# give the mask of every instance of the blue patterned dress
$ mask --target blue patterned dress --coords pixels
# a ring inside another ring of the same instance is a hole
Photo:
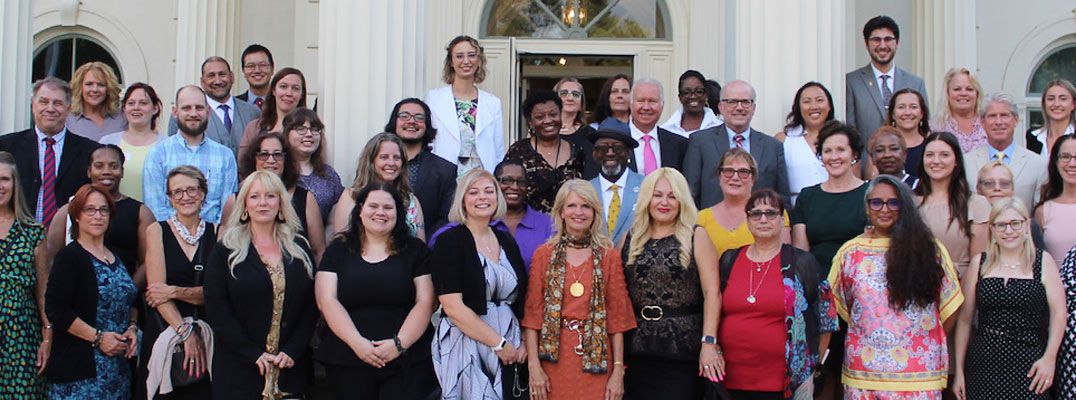
[[[103,332],[125,332],[131,311],[137,297],[137,289],[122,262],[117,258],[111,265],[93,257],[92,262],[96,275],[98,287],[98,298],[96,320],[93,326]],[[129,361],[122,356],[110,357],[95,349],[94,356],[96,368],[96,377],[72,382],[51,384],[49,388],[49,399],[130,399],[131,371]]]
[[[44,398],[44,385],[35,365],[38,348],[42,339],[38,305],[35,299],[34,291],[37,284],[34,263],[34,250],[44,238],[44,231],[39,225],[27,225],[15,220],[4,240],[0,238],[0,350],[0,398],[39,399]]]

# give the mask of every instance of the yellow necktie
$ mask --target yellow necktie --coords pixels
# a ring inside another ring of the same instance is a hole
[[[1005,153],[1001,152],[997,152],[994,157],[995,160],[999,162],[1004,162]]]
[[[608,222],[609,234],[612,235],[615,228],[621,205],[621,199],[619,193],[620,186],[613,184],[610,189],[612,192],[612,199],[610,203],[608,215]]]

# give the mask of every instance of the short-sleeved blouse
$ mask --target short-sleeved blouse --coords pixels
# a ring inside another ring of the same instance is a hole
[[[865,200],[867,184],[862,185],[849,191],[837,193],[827,192],[817,185],[806,188],[801,192],[796,206],[791,215],[792,224],[805,224],[811,253],[815,256],[822,270],[823,276],[827,274],[837,250],[847,241],[862,233],[867,223]]]
[[[955,220],[950,224],[949,204],[922,204],[922,199],[916,199],[920,202],[919,210],[924,220],[935,236],[946,248],[955,266],[959,276],[963,276],[964,271],[968,268],[971,259],[970,252],[970,240],[968,234],[963,231]],[[984,223],[988,221],[990,210],[989,201],[983,196],[973,193],[968,202],[968,218],[972,224]]]

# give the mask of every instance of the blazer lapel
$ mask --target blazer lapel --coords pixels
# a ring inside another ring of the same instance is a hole
[[[1018,146],[1013,153],[1012,159],[1009,165],[1014,177],[1014,184],[1021,181],[1022,174],[1028,161],[1026,152],[1021,152]],[[1028,181],[1034,182],[1034,176]],[[986,145],[981,147],[985,149]]]
[[[638,196],[639,187],[642,180],[641,175],[629,173],[627,177],[626,185],[622,201],[622,206],[617,217],[617,223],[615,231],[616,236],[615,239],[625,230],[630,228],[629,223],[635,207]]]
[[[478,107],[475,126],[475,133],[476,137],[480,136],[486,129],[485,128],[493,122],[493,117],[494,113],[491,109],[489,100],[490,96],[488,93],[478,90],[479,95],[478,100]]]
[[[873,71],[869,64],[861,69],[860,76],[866,89],[875,103],[878,111],[884,116],[885,105],[881,95],[880,88],[877,86]],[[895,80],[894,82],[894,87],[897,87]]]
[[[749,141],[750,145],[750,152],[752,156],[758,164],[758,170],[764,170],[763,162],[766,160],[766,156],[769,149],[765,146],[760,136],[765,134],[751,129],[750,132],[751,132]],[[758,178],[756,176],[756,184]]]
[[[726,125],[722,124],[716,130],[715,134],[711,140],[715,148],[715,152],[714,154],[718,155],[722,154],[726,151],[731,148],[727,132],[727,128]]]
[[[431,171],[434,165],[429,158],[433,154],[424,154],[424,152],[419,152],[415,158],[423,158],[423,162],[420,165],[414,180],[411,184],[411,191],[414,193],[420,193],[423,185],[426,181],[425,178]],[[410,162],[413,160],[407,160]],[[407,171],[403,172],[407,174]]]
[[[430,106],[434,117],[440,121],[441,125],[439,129],[441,133],[447,132],[459,142],[459,124],[450,85],[431,92],[429,107]]]

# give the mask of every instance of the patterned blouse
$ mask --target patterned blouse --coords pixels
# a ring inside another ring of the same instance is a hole
[[[958,140],[962,151],[966,154],[987,143],[987,139],[985,130],[979,117],[975,117],[971,131],[967,133],[960,132],[956,120],[950,117],[944,121],[931,121],[930,126],[932,132],[938,132],[945,131],[953,134]]]
[[[1061,279],[1064,286],[1068,307],[1068,313],[1067,326],[1057,360],[1057,385],[1054,393],[1061,394],[1071,394],[1076,393],[1076,246],[1066,254],[1063,263],[1059,266]],[[1057,397],[1066,398],[1061,396]]]
[[[868,238],[861,235],[847,242],[835,256],[829,277],[838,314],[849,323],[842,370],[842,383],[851,388],[876,391],[930,391],[945,390],[947,383],[949,358],[943,322],[957,312],[964,300],[954,266],[942,244],[936,241],[944,273],[939,296],[939,303],[924,307],[912,305],[896,311],[890,306],[886,278],[887,268],[885,254],[889,247],[889,238]]]
[[[528,182],[527,203],[533,208],[544,213],[549,213],[552,208],[556,195],[562,183],[571,179],[581,178],[586,158],[581,148],[561,138],[561,144],[571,146],[570,157],[565,163],[555,168],[547,163],[540,153],[534,149],[529,138],[519,140],[510,147],[505,156],[505,160],[516,160],[523,164]]]
[[[808,345],[807,332],[807,324],[804,316],[808,310],[809,299],[806,298],[804,285],[790,263],[782,265],[781,273],[784,292],[786,319],[786,363],[788,367],[787,372],[789,383],[787,391],[798,387],[812,377],[812,373],[820,361],[820,354],[813,353]],[[832,333],[839,329],[837,311],[829,282],[821,277],[818,281],[817,298],[814,305],[817,314],[818,324],[818,334]]]

